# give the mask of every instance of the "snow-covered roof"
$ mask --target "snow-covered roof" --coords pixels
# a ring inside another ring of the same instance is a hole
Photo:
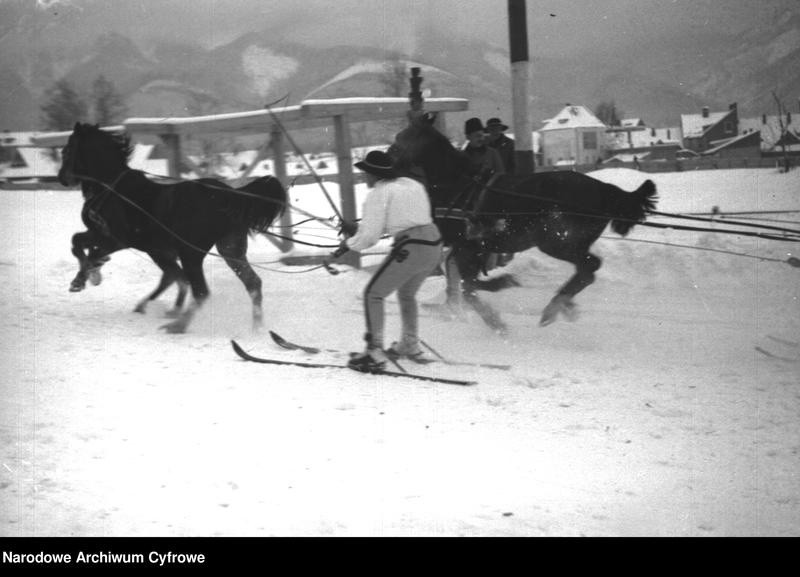
[[[60,166],[60,160],[53,155],[53,150],[48,148],[20,147],[16,149],[26,165],[22,166],[9,166],[0,170],[0,178],[32,178],[53,177],[57,176]]]
[[[638,130],[615,132],[609,134],[609,143],[612,148],[621,150],[628,148],[641,148],[655,146],[662,144],[680,144],[682,141],[680,127],[673,127],[653,128],[647,127]]]
[[[681,115],[681,128],[684,138],[692,138],[701,136],[711,127],[718,123],[732,112],[731,110],[720,112],[709,112],[707,117],[702,114],[687,114]]]
[[[781,134],[780,121],[778,115],[767,115],[762,117],[744,118],[740,119],[740,132],[744,133],[747,132],[759,131],[761,133],[762,147],[763,150],[770,150],[779,142]],[[796,135],[800,135],[800,118],[796,115],[792,115],[791,121],[787,126],[785,116],[783,119],[784,127]]]
[[[568,105],[554,117],[546,121],[540,132],[546,131],[579,128],[606,128],[606,125],[595,116],[590,110],[585,107],[577,105]]]
[[[650,153],[648,152],[644,152],[635,154],[629,153],[620,153],[616,154],[603,162],[603,164],[609,163],[620,162],[633,162],[637,160],[642,160],[648,157]]]
[[[625,119],[621,119],[620,126],[625,127],[644,127],[645,125],[644,121],[639,118],[629,118]]]

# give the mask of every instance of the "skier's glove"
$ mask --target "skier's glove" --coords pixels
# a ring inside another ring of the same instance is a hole
[[[345,238],[351,237],[355,235],[358,229],[358,224],[352,221],[342,220],[341,225],[339,230],[339,234]]]

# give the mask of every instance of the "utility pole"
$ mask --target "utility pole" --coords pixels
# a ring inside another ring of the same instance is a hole
[[[515,140],[515,161],[517,174],[531,174],[535,171],[532,137],[532,129],[528,105],[529,101],[530,68],[527,26],[526,0],[508,0],[508,15],[512,89],[513,128]]]

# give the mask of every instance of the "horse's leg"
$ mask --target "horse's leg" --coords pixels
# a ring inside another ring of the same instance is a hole
[[[176,318],[180,315],[184,305],[189,288],[189,283],[181,268],[180,277],[176,281],[178,285],[178,292],[173,308],[166,312],[166,316],[170,318]]]
[[[507,333],[507,327],[498,314],[490,305],[484,302],[477,296],[478,278],[482,264],[479,252],[476,248],[468,245],[456,247],[452,256],[455,260],[462,279],[462,295],[464,299],[478,314],[489,327],[499,334]]]
[[[540,326],[546,326],[554,322],[559,314],[563,314],[568,320],[575,320],[577,316],[577,310],[572,298],[595,281],[595,273],[600,267],[602,263],[600,258],[588,252],[588,248],[579,250],[570,250],[571,247],[559,249],[540,245],[541,250],[550,256],[573,263],[576,268],[576,272],[558,291],[545,308],[540,319]]]
[[[102,280],[100,269],[109,259],[109,254],[115,250],[107,245],[102,237],[98,237],[94,232],[87,231],[73,235],[71,252],[79,262],[79,270],[69,287],[71,292],[79,292],[85,288],[87,280],[94,285],[99,285]]]
[[[184,333],[196,313],[202,306],[209,296],[209,291],[203,270],[203,260],[206,252],[199,253],[188,247],[180,256],[182,267],[191,288],[193,299],[187,308],[173,321],[162,326],[168,333]]]
[[[253,330],[257,331],[263,326],[262,293],[262,280],[255,272],[246,257],[248,245],[247,232],[242,230],[233,232],[218,242],[216,246],[227,264],[234,272],[244,285],[252,301],[252,314]]]
[[[458,266],[453,256],[455,249],[451,247],[447,251],[444,261],[443,266],[446,282],[446,304],[451,307],[458,307],[461,305],[462,279]]]
[[[102,283],[102,277],[101,270],[102,266],[110,260],[109,254],[113,250],[100,246],[96,246],[89,251],[88,258],[88,267],[87,271],[88,279],[92,285],[96,286]]]
[[[162,276],[156,289],[136,305],[134,312],[145,314],[148,303],[159,297],[172,283],[177,282],[178,286],[178,294],[174,308],[165,314],[171,318],[177,318],[181,311],[187,292],[188,283],[182,270],[178,264],[174,256],[157,253],[150,253],[151,259],[162,269]]]
[[[70,292],[77,292],[81,291],[85,288],[88,277],[88,259],[86,251],[93,244],[94,236],[89,230],[84,232],[73,234],[71,241],[72,244],[71,251],[78,261],[79,265],[79,270],[75,277],[70,284]]]

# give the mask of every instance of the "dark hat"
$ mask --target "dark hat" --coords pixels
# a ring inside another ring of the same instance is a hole
[[[464,130],[466,136],[474,132],[484,131],[484,127],[480,119],[475,117],[469,119],[465,122],[465,126]]]
[[[487,129],[493,126],[497,126],[502,130],[504,131],[508,129],[508,126],[503,123],[499,118],[490,118],[487,122],[487,126],[486,124]]]
[[[380,178],[388,178],[386,179],[396,178],[398,175],[394,167],[392,159],[387,153],[375,150],[368,153],[364,160],[353,165],[363,171],[374,175]]]

